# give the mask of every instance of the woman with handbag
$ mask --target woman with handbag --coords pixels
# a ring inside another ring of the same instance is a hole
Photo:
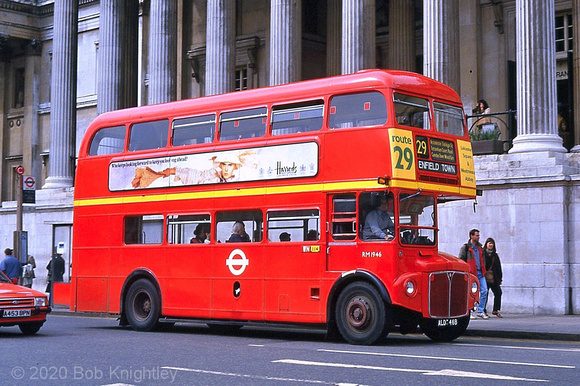
[[[493,238],[487,238],[485,243],[483,252],[486,266],[486,273],[485,278],[487,283],[488,289],[492,291],[494,295],[494,302],[492,314],[500,318],[503,316],[500,314],[502,290],[501,291],[502,277],[502,272],[500,259],[496,251],[496,246]],[[484,310],[487,314],[487,309]]]

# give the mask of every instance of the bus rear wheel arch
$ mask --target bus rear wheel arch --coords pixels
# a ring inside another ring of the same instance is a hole
[[[159,321],[161,306],[160,296],[155,286],[148,279],[140,279],[132,283],[125,298],[124,307],[125,315],[130,326],[137,331],[151,331],[158,325]]]
[[[392,316],[391,310],[386,305],[376,288],[370,284],[365,282],[353,282],[345,287],[339,295],[336,304],[335,313],[336,323],[339,331],[345,340],[351,344],[364,345],[369,345],[374,344],[386,338],[391,324]]]

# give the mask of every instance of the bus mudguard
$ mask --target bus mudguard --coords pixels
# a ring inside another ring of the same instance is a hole
[[[123,284],[122,289],[120,295],[120,312],[121,316],[120,325],[127,325],[127,322],[124,310],[124,299],[132,283],[140,279],[146,279],[150,281],[155,287],[159,294],[160,299],[162,304],[161,294],[161,290],[157,279],[153,273],[149,269],[145,268],[137,268],[126,278]]]
[[[328,298],[329,300],[327,304],[327,320],[330,321],[336,302],[336,300],[341,290],[351,283],[357,281],[362,281],[370,283],[378,290],[381,297],[385,302],[386,304],[391,305],[392,303],[390,296],[385,286],[380,279],[370,272],[363,270],[354,270],[345,272],[336,280],[331,289]]]

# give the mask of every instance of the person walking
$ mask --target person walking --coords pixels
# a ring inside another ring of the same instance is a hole
[[[489,319],[489,317],[484,311],[487,300],[487,296],[488,290],[485,278],[486,271],[483,253],[482,246],[479,242],[480,236],[480,232],[476,228],[469,231],[470,240],[461,247],[459,253],[459,258],[465,261],[469,264],[471,273],[477,276],[479,283],[480,293],[479,306],[478,304],[477,316],[472,315],[472,319],[479,317],[483,319]]]
[[[496,251],[496,244],[493,238],[487,238],[485,242],[483,250],[486,270],[486,283],[488,287],[494,294],[493,314],[499,318],[503,318],[500,312],[501,306],[501,302],[502,292],[501,288],[502,280],[502,275],[501,262],[499,256]],[[487,309],[485,306],[485,310],[487,314]]]
[[[23,267],[22,281],[22,285],[29,288],[32,288],[33,280],[35,277],[34,269],[36,268],[35,260],[33,256],[29,255],[28,255],[27,259],[27,263]]]

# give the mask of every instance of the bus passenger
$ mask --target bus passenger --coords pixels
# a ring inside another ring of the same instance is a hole
[[[291,241],[291,235],[287,232],[282,232],[279,236],[280,241],[283,242]]]
[[[317,241],[319,238],[319,234],[317,230],[315,229],[310,229],[307,234],[307,236],[306,240],[309,241]]]
[[[209,228],[207,224],[199,223],[194,231],[195,238],[191,238],[190,243],[209,243],[209,239],[210,235]]]
[[[392,240],[394,237],[394,224],[391,217],[394,211],[394,197],[392,193],[390,193],[386,196],[381,196],[381,202],[378,208],[372,211],[366,216],[365,223],[363,230],[363,240],[379,239]]]
[[[234,224],[232,229],[232,233],[230,237],[226,242],[250,242],[250,239],[248,235],[245,231],[245,226],[243,222],[241,221],[236,221]]]

